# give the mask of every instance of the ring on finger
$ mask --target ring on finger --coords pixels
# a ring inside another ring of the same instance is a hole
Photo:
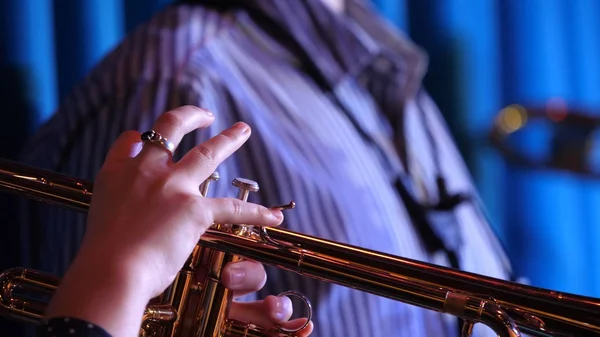
[[[141,134],[140,139],[145,143],[151,143],[159,146],[169,152],[171,156],[174,154],[175,149],[175,145],[166,138],[159,133],[154,130],[150,130]]]

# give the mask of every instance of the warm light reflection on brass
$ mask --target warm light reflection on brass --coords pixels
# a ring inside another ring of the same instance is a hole
[[[533,336],[590,336],[600,334],[600,301],[593,298],[557,292],[461,271],[323,239],[279,228],[252,227],[247,231],[237,231],[233,225],[217,224],[207,231],[174,282],[164,294],[148,305],[139,336],[230,337],[293,336],[293,334],[226,319],[231,297],[216,281],[225,262],[242,257],[326,282],[337,284],[409,304],[459,317],[464,320],[462,336],[470,336],[474,323],[484,323],[502,337],[518,337],[523,333]],[[45,202],[56,204],[86,213],[91,199],[92,183],[0,159],[0,189]],[[57,286],[60,279],[34,270],[15,268],[0,274],[0,302],[2,315],[13,319],[35,323],[39,321],[49,298]],[[214,261],[207,269],[211,282],[198,284],[194,275],[202,261]],[[238,185],[255,187],[245,181],[238,180]],[[73,185],[81,186],[81,193],[74,192]],[[243,190],[237,195],[248,196]],[[293,203],[279,207],[290,208]],[[398,322],[399,329],[404,322]]]
[[[513,104],[501,110],[497,118],[496,122],[499,128],[506,133],[511,133],[516,131],[522,128],[526,125],[528,118],[527,114],[526,109],[519,105]]]
[[[600,179],[597,154],[599,146],[598,130],[600,129],[600,118],[597,112],[580,107],[568,107],[567,101],[561,97],[555,97],[547,100],[544,104],[528,106],[512,104],[500,110],[494,119],[488,134],[489,143],[509,162],[530,169],[573,173],[587,178]],[[510,138],[518,134],[525,136],[521,138]]]

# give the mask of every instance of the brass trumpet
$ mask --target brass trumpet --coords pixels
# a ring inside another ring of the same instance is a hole
[[[147,306],[139,336],[181,337],[198,336],[294,336],[294,331],[268,329],[226,319],[231,296],[218,282],[221,267],[229,261],[243,257],[310,277],[462,318],[462,336],[471,336],[475,324],[484,324],[503,337],[518,337],[521,333],[533,336],[588,336],[600,334],[600,303],[598,299],[548,290],[452,269],[322,239],[283,229],[216,224],[202,236],[194,252],[171,286],[158,298]],[[0,189],[27,197],[84,212],[88,210],[93,186],[90,182],[0,159]],[[59,283],[59,279],[34,270],[16,268],[1,273],[0,311],[3,316],[22,321],[34,323],[40,320],[48,299]],[[209,276],[203,284],[197,284],[192,275],[201,259],[209,259]],[[258,188],[255,182],[237,178],[233,183],[240,188],[239,198],[246,199],[249,192]],[[204,183],[202,190],[205,195],[209,183],[218,178],[215,174]],[[307,305],[311,316],[310,302],[300,295]]]

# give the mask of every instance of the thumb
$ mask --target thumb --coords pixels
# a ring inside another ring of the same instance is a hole
[[[121,134],[116,140],[111,147],[108,153],[106,158],[105,163],[108,164],[119,162],[127,159],[134,158],[141,150],[142,146],[142,142],[140,138],[140,133],[136,131],[126,131]]]

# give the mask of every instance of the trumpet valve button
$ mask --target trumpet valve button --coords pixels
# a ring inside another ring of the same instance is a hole
[[[236,178],[232,181],[232,185],[241,189],[246,190],[250,192],[255,192],[259,191],[259,186],[257,182],[248,179],[242,178]]]
[[[247,201],[248,196],[250,192],[255,192],[259,191],[259,186],[257,182],[248,179],[242,178],[235,178],[232,182],[232,186],[238,187],[238,199],[245,201]]]

